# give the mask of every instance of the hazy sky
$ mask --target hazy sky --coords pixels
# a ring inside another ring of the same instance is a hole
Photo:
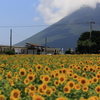
[[[91,8],[95,8],[97,3],[100,3],[100,0],[0,0],[0,34],[0,45],[9,45],[10,37],[10,29],[12,29],[13,39],[13,44],[17,43],[35,34],[44,29],[48,26],[58,21],[62,18],[70,14],[80,8],[86,6],[90,6]],[[40,26],[42,25],[48,25],[46,26]]]

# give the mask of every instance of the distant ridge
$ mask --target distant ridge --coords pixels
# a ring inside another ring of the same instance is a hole
[[[95,22],[97,24],[93,25],[93,30],[100,30],[100,14],[99,12],[100,8],[100,4],[97,4],[96,8],[95,9],[88,7],[83,7],[80,9],[74,12],[68,16],[65,17],[56,23],[43,30],[32,36],[14,45],[23,46],[25,46],[27,42],[30,43],[32,43],[40,45],[46,45],[44,44],[45,38],[46,36],[47,38],[47,47],[51,47],[64,48],[64,52],[67,48],[73,48],[73,49],[75,48],[77,44],[76,44],[79,37],[83,32],[90,31],[90,28],[88,23],[87,22],[91,21],[91,20]]]

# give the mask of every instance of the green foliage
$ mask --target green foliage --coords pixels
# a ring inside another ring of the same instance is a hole
[[[77,42],[76,52],[83,53],[98,53],[98,52],[100,49],[100,31],[92,31],[91,38],[90,37],[90,32],[86,32],[82,33],[82,34],[79,38]]]
[[[5,54],[14,55],[15,53],[15,52],[12,48],[11,50],[7,50],[3,53]]]
[[[65,54],[71,54],[71,48],[68,48],[65,52]]]
[[[71,48],[68,48],[65,52],[65,54],[74,54],[74,51],[71,50]]]

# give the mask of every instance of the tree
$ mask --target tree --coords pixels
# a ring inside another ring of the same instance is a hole
[[[4,54],[13,55],[15,54],[15,50],[13,49],[9,50],[4,51]]]
[[[65,54],[74,54],[74,51],[70,48],[68,48],[65,52]]]
[[[71,48],[68,48],[65,52],[65,54],[71,54]]]
[[[82,36],[81,34],[77,42],[76,52],[83,53],[98,53],[98,52],[100,49],[100,31],[92,31],[91,38],[90,37],[90,32],[86,32],[82,33]]]

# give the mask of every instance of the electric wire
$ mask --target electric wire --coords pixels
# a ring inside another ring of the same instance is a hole
[[[13,26],[0,26],[1,27],[6,27],[4,28],[9,27],[41,27],[54,26],[58,26],[71,25],[75,25],[84,24],[88,24],[86,23],[70,23],[66,24],[58,24],[46,25],[28,25],[24,26],[26,25],[18,26],[20,25],[16,26],[12,25]],[[96,23],[96,24],[100,24],[100,23]]]

